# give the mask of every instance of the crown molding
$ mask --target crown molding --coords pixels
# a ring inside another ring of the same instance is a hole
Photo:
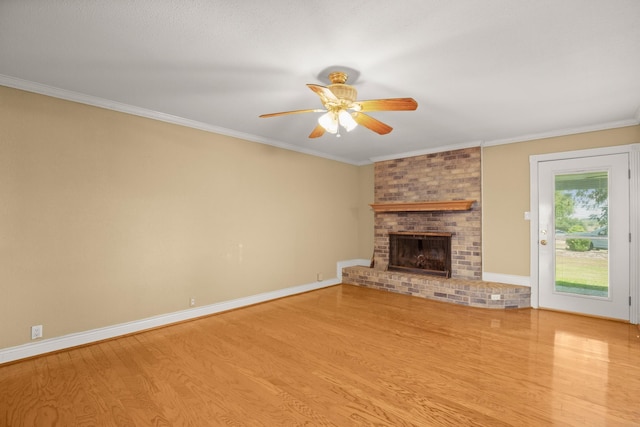
[[[483,145],[483,141],[472,141],[464,143],[438,146],[426,149],[394,154],[386,156],[373,157],[369,159],[372,163],[384,161],[418,156],[423,155],[443,152],[475,147],[479,147]]]
[[[368,162],[358,162],[316,151],[245,133],[156,111],[133,106],[115,101],[58,88],[38,83],[0,74],[0,85],[56,98],[119,112],[169,123],[217,134],[272,146],[279,148],[358,166],[366,164]]]
[[[631,119],[582,127],[563,129],[542,133],[530,134],[509,138],[487,141],[478,140],[449,145],[441,145],[425,149],[369,158],[369,161],[356,161],[304,148],[274,140],[176,116],[101,98],[0,74],[0,85],[61,99],[164,122],[262,144],[357,166],[362,166],[377,162],[384,161],[481,146],[482,147],[508,144],[561,136],[632,126],[640,124],[640,108],[636,111],[635,118]]]
[[[516,137],[487,141],[483,143],[483,146],[491,146],[502,145],[541,139],[571,135],[604,130],[632,126],[640,124],[640,120],[636,118],[633,119],[630,119],[581,127],[562,129],[541,133],[529,134]],[[638,114],[640,115],[640,110]]]

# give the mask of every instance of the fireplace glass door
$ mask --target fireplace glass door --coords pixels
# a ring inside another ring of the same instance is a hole
[[[389,247],[390,251],[389,266],[389,270],[405,271],[413,273],[437,275],[438,276],[450,277],[451,273],[451,233],[389,233]]]

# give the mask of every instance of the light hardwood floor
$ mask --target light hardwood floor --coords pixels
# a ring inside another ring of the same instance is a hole
[[[640,333],[635,325],[554,312],[526,309],[510,311],[469,308],[347,285],[341,285],[113,340],[40,357],[0,367],[0,426],[383,426],[573,426],[640,426]]]

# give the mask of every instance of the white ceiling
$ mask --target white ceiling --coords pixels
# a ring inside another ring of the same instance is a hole
[[[488,145],[640,123],[640,0],[349,0],[117,0],[0,0],[0,84],[6,85],[170,121],[355,164],[483,143]],[[383,137],[361,127],[339,138],[329,134],[317,139],[306,138],[315,125],[319,113],[260,119],[262,113],[321,107],[319,99],[305,83],[328,84],[321,72],[337,64],[360,72],[354,83],[361,99],[412,97],[420,104],[416,111],[370,113],[395,129]]]

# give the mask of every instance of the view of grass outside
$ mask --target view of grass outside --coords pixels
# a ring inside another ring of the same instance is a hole
[[[608,261],[607,254],[603,253],[598,257],[589,257],[582,253],[581,256],[566,256],[566,250],[560,250],[556,252],[556,291],[601,296],[608,296]]]
[[[591,172],[556,176],[555,207],[556,247],[556,276],[555,291],[560,292],[604,297],[609,295],[608,235],[606,233],[608,221],[608,179],[607,172]]]

